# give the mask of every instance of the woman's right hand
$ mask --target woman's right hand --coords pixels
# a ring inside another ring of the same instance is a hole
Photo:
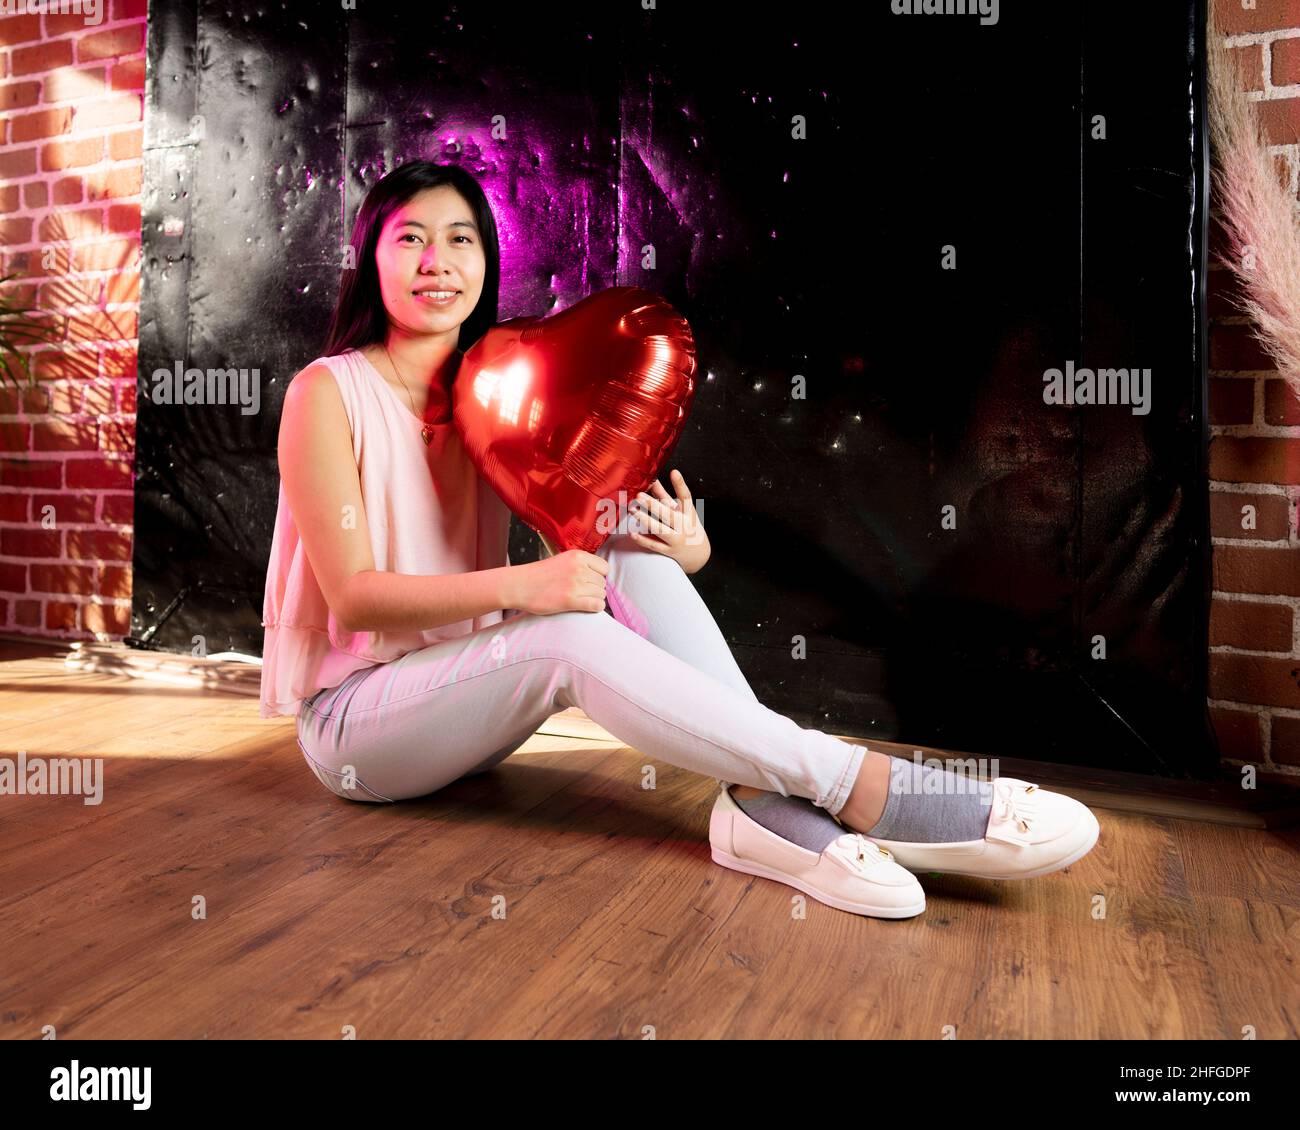
[[[606,600],[606,576],[609,570],[609,562],[595,553],[572,549],[544,559],[511,567],[509,572],[520,574],[515,578],[518,594],[516,603],[509,605],[527,613],[548,614],[574,610],[603,613]]]

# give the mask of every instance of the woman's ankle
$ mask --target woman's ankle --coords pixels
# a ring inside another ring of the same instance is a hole
[[[879,751],[867,750],[848,800],[836,816],[841,824],[853,831],[866,833],[879,822],[887,803],[892,757]]]
[[[838,814],[833,816],[842,826],[852,831],[865,832],[878,824],[886,806],[892,759],[890,755],[867,749],[849,798]],[[731,784],[729,790],[735,799],[749,799],[764,795],[768,790],[736,784]]]

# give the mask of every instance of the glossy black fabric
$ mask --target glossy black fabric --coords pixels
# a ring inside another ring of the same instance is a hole
[[[1208,537],[1205,456],[1202,3],[1052,5],[1004,0],[995,24],[970,15],[895,15],[885,2],[860,10],[822,2],[725,14],[631,5],[386,6],[370,13],[308,3],[263,7],[169,3],[150,14],[140,377],[173,364],[258,367],[261,410],[140,403],[133,632],[165,648],[259,651],[262,587],[276,501],[276,433],[284,383],[321,349],[350,225],[366,187],[403,159],[462,161],[488,186],[504,237],[501,318],[545,312],[607,285],[636,284],[661,292],[692,321],[702,382],[686,432],[661,475],[680,466],[701,506],[715,553],[695,580],[763,702],[817,728],[997,755],[1176,773],[1202,770],[1216,759],[1205,710]],[[1067,364],[1151,370],[1150,412],[1123,405],[1045,405],[1043,372]],[[513,560],[534,553],[532,533],[515,527]]]

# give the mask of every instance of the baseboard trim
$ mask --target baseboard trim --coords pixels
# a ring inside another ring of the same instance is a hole
[[[1184,780],[1003,757],[997,758],[1000,775],[1032,780],[1097,808],[1266,829],[1300,825],[1300,782],[1260,772],[1255,790],[1242,789],[1240,766],[1227,766],[1212,780]],[[67,669],[120,675],[150,682],[257,698],[260,694],[261,661],[253,656],[249,660],[193,656],[130,647],[120,642],[72,641],[0,633],[5,653],[61,658]],[[615,748],[625,745],[575,706],[552,714],[535,733],[594,742]],[[985,755],[871,739],[842,736],[842,740],[910,760],[918,748],[924,758],[991,758]]]

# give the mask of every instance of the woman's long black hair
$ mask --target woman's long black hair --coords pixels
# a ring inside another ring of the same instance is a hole
[[[500,272],[499,240],[495,219],[485,193],[475,176],[457,166],[417,160],[402,164],[381,178],[367,193],[355,219],[351,240],[356,266],[342,271],[340,288],[322,356],[333,356],[350,349],[385,341],[389,318],[383,301],[375,258],[378,237],[388,217],[413,196],[424,190],[445,185],[454,188],[469,204],[480,235],[485,261],[484,281],[478,304],[459,328],[458,351],[463,354],[497,321]]]

